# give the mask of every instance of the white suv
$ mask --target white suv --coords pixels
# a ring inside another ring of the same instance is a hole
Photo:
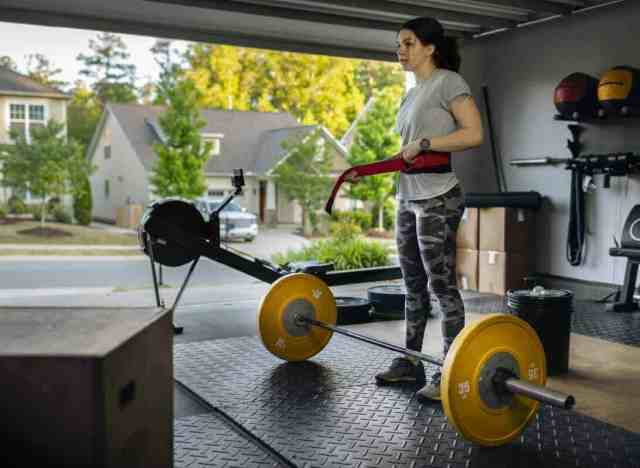
[[[228,203],[220,214],[220,233],[221,239],[230,240],[242,240],[251,241],[258,235],[258,229],[257,218],[254,214],[246,212],[246,208],[242,208],[233,200]],[[195,200],[196,206],[203,214],[208,221],[212,212],[219,208],[223,200],[222,198],[206,198],[200,198]]]

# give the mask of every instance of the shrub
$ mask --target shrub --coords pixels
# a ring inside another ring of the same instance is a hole
[[[52,213],[53,219],[57,222],[66,224],[70,224],[72,220],[71,216],[62,206],[58,205],[54,208],[54,209]]]
[[[26,205],[27,212],[31,214],[34,220],[39,221],[41,218],[41,212],[42,208],[41,205],[37,204],[29,204],[31,205]],[[51,211],[47,211],[47,213],[51,213]]]
[[[339,222],[350,223],[357,224],[364,232],[371,228],[372,224],[372,218],[371,214],[365,211],[359,210],[353,211],[337,211],[332,214],[334,221]]]
[[[6,218],[8,212],[7,208],[3,205],[0,204],[0,219]]]
[[[300,250],[289,250],[283,254],[274,254],[271,259],[276,263],[282,265],[290,262],[315,260],[321,262],[333,262],[337,270],[348,270],[382,266],[386,266],[390,264],[388,248],[378,242],[372,242],[359,238],[352,238],[346,241],[338,238],[333,239],[316,241]]]
[[[87,177],[83,184],[83,188],[78,193],[74,195],[73,204],[73,215],[79,225],[88,225],[91,223],[92,211],[92,197],[89,179]]]
[[[396,218],[396,205],[393,200],[387,199],[385,202],[383,212],[383,223],[384,229],[389,230],[393,230],[395,226]]]
[[[330,224],[330,234],[334,237],[339,240],[346,241],[355,238],[360,235],[362,231],[361,227],[357,224],[349,222],[336,222]]]
[[[55,196],[48,199],[47,204],[47,211],[49,212],[53,212],[56,208],[57,206],[61,205],[61,201],[59,197]]]
[[[9,213],[16,214],[27,214],[28,210],[26,205],[24,201],[20,198],[12,194],[8,201],[8,205]]]

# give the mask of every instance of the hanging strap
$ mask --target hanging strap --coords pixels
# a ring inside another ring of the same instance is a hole
[[[584,195],[582,188],[582,184],[583,174],[579,167],[572,170],[570,209],[570,216],[568,228],[566,252],[567,259],[571,265],[576,266],[581,265],[583,257],[585,242],[585,225],[584,214],[585,210]]]

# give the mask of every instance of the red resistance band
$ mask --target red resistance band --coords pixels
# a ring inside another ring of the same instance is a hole
[[[341,186],[345,181],[348,175],[352,177],[356,176],[360,177],[401,171],[407,173],[439,173],[451,171],[450,158],[450,153],[431,152],[423,153],[419,154],[410,165],[398,154],[389,159],[373,163],[354,166],[342,173],[339,177],[334,186],[331,194],[325,206],[325,211],[330,215],[335,198]]]

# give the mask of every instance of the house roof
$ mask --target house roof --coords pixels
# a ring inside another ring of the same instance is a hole
[[[306,134],[316,126],[300,126],[291,114],[284,112],[263,112],[203,109],[202,116],[207,123],[201,133],[222,134],[220,154],[212,157],[205,166],[205,174],[231,174],[234,168],[243,168],[245,172],[263,175],[277,163],[285,154],[280,145],[285,139]],[[166,107],[109,103],[108,109],[120,125],[145,168],[151,170],[157,157],[151,145],[162,140],[159,122],[159,118]]]
[[[23,96],[44,97],[60,99],[70,99],[70,96],[55,88],[43,85],[25,75],[16,72],[7,68],[0,67],[0,95]]]
[[[283,153],[282,144],[285,140],[292,139],[300,139],[312,131],[317,126],[298,126],[300,127],[275,129],[264,132],[261,136],[258,153],[256,153],[255,168],[256,172],[263,174],[267,172],[272,168],[281,160]]]

